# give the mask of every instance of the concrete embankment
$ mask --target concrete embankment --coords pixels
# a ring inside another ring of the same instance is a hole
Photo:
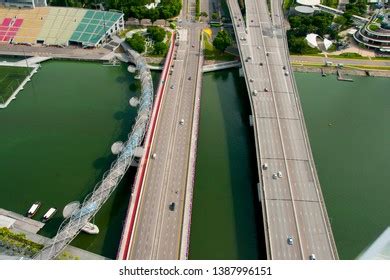
[[[343,75],[362,76],[384,77],[390,77],[390,71],[386,70],[369,70],[355,69],[345,67],[341,69]],[[331,74],[337,74],[337,70],[339,70],[335,67],[331,67],[309,66],[293,66],[293,70],[297,72],[312,73],[317,73],[322,74],[320,73]]]

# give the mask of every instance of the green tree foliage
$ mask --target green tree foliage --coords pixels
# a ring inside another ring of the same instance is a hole
[[[153,53],[157,55],[165,55],[168,49],[167,45],[165,43],[161,42],[158,42],[154,44],[154,49]]]
[[[145,40],[143,36],[137,33],[130,38],[127,38],[126,41],[130,46],[132,49],[140,53],[143,53],[145,50]]]
[[[294,37],[296,36],[290,34],[288,37],[288,41],[290,52],[293,54],[312,54],[320,52],[317,48],[311,48],[307,43],[304,37]]]
[[[230,35],[224,30],[220,30],[217,35],[213,41],[213,44],[216,49],[222,52],[224,52],[228,46],[229,46],[232,44],[232,40]]]
[[[366,13],[367,5],[367,0],[350,0],[348,4],[346,4],[346,12],[347,12],[354,15],[359,15],[361,16],[365,14]]]
[[[163,28],[156,26],[151,26],[147,28],[147,32],[150,36],[155,42],[161,42],[165,39],[166,33],[166,32]]]
[[[214,12],[213,14],[212,12],[211,18],[214,20],[218,19],[219,16],[218,13]]]
[[[322,36],[329,33],[331,24],[333,19],[333,15],[328,14],[324,13],[319,13],[311,17],[305,16],[289,16],[289,20],[291,27],[291,32],[297,37],[301,36],[305,36],[309,33],[314,33],[318,34]]]

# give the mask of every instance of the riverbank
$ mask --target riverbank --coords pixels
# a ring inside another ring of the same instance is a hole
[[[294,65],[293,63],[293,70],[297,72],[308,73],[316,73],[329,75],[332,74],[337,74],[337,71],[341,72],[343,75],[360,76],[384,77],[390,78],[390,70],[370,70],[360,69],[349,67],[344,67],[340,69],[336,67],[328,67],[319,65],[317,66],[306,66]]]

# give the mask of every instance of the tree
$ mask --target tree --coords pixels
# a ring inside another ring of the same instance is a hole
[[[232,44],[232,40],[229,34],[224,30],[220,30],[222,31],[219,31],[213,42],[214,47],[220,51],[223,52],[227,49],[226,48]]]
[[[151,26],[147,28],[147,32],[150,36],[155,42],[161,42],[165,39],[166,35],[166,31],[162,28],[157,26]]]
[[[145,50],[145,40],[143,36],[137,33],[135,33],[131,38],[127,38],[126,41],[130,46],[132,49],[140,53],[143,53]]]
[[[214,12],[214,14],[213,12],[211,17],[213,20],[217,20],[219,16],[218,13]]]
[[[204,11],[200,13],[200,16],[204,17],[208,17],[208,16],[207,12],[204,12]]]
[[[167,52],[168,48],[166,44],[162,42],[158,42],[154,44],[154,52],[152,53],[159,55],[163,55]]]

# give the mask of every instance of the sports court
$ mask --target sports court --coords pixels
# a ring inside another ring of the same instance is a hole
[[[0,66],[0,104],[4,104],[13,93],[30,73],[31,73],[32,69],[30,68],[24,67],[4,66]]]

